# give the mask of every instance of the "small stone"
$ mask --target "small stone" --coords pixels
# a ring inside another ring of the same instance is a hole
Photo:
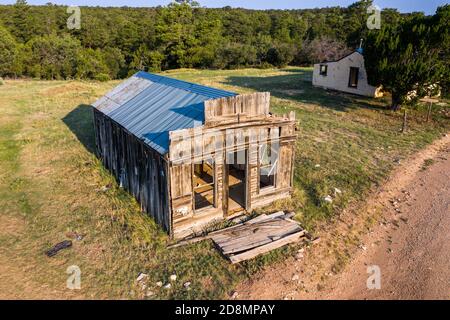
[[[169,283],[165,285],[164,288],[166,289],[170,289],[171,288],[171,284]]]
[[[316,168],[320,168],[320,164],[316,164],[315,167]]]
[[[326,195],[328,196],[324,197],[324,201],[326,201],[328,203],[332,203],[333,201],[332,197],[330,195]]]
[[[175,281],[177,278],[178,277],[174,274],[170,276],[170,280],[173,281]]]
[[[146,296],[149,297],[153,296],[154,294],[154,292],[149,290],[146,292]]]
[[[156,286],[161,287],[163,286],[163,283],[161,281],[157,281],[159,282],[156,282]]]
[[[238,292],[236,291],[232,291],[230,294],[230,298],[232,299],[236,299],[238,296]]]
[[[297,274],[293,276],[291,280],[294,281],[298,281],[299,279],[299,274],[298,276]]]
[[[111,187],[111,186],[109,183],[108,185],[102,186],[99,190],[99,191],[104,192],[108,191]]]
[[[335,195],[340,194],[342,194],[342,191],[338,188],[334,188],[334,191]]]
[[[141,274],[140,272],[136,280],[138,282],[140,282],[146,280],[148,277],[148,275],[144,273],[141,272]]]
[[[182,285],[186,288],[190,287],[191,283],[192,282],[186,282]]]

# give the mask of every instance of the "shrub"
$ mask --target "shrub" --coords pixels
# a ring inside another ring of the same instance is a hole
[[[95,76],[95,80],[102,82],[105,82],[111,80],[109,75],[104,73],[100,73],[96,75]]]
[[[286,66],[291,63],[294,58],[295,51],[294,47],[288,44],[277,44],[270,48],[267,53],[267,62],[277,67],[282,67]]]

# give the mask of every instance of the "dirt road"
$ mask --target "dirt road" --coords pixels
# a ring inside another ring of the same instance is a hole
[[[369,198],[365,206],[354,210],[362,210],[366,213],[380,211],[377,222],[359,238],[353,250],[349,250],[350,259],[343,269],[333,273],[333,266],[337,263],[330,255],[330,247],[337,245],[333,237],[340,233],[359,230],[354,226],[365,223],[356,212],[345,214],[331,227],[339,231],[334,233],[324,229],[324,242],[307,250],[304,258],[287,262],[281,267],[284,271],[281,277],[272,269],[265,272],[255,280],[244,284],[238,289],[241,293],[240,298],[309,299],[450,299],[450,134],[401,164],[389,181]],[[372,266],[378,266],[380,271],[381,288],[368,290],[367,283],[369,277],[368,268]],[[339,242],[339,250],[344,250],[344,244]]]

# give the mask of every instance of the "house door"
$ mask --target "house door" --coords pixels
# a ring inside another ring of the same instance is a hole
[[[351,88],[357,88],[358,84],[359,70],[359,68],[355,67],[350,67],[349,78],[348,86]]]
[[[246,149],[240,151],[227,154],[224,173],[224,205],[225,215],[228,216],[246,209],[247,171],[247,157],[248,153]]]

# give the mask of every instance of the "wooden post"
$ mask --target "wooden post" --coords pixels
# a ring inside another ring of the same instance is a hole
[[[403,123],[401,132],[403,133],[406,132],[407,126],[407,112],[405,107],[404,112],[403,119]]]
[[[428,122],[431,114],[432,108],[432,102],[430,102],[428,108],[427,116],[426,118],[426,122]]]

